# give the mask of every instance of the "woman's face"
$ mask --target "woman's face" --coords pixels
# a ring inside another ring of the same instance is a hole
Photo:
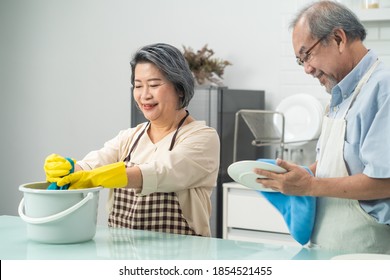
[[[172,83],[168,81],[156,66],[151,63],[139,63],[135,66],[134,79],[134,86],[133,95],[136,102],[146,118],[152,122],[158,122],[160,123],[169,122],[175,119],[179,104],[179,97]]]

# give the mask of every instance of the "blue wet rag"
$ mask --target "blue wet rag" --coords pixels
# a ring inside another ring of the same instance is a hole
[[[310,239],[314,225],[316,206],[316,198],[308,196],[295,196],[287,195],[277,192],[273,192],[257,191],[262,195],[280,212],[293,238],[302,245],[305,245]],[[259,159],[261,161],[273,164],[277,164],[275,160]],[[308,167],[302,166],[304,168],[312,175],[313,175],[311,171]]]

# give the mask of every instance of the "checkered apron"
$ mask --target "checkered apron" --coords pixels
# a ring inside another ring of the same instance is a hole
[[[121,227],[172,233],[190,235],[197,235],[194,230],[190,228],[186,220],[183,216],[177,196],[175,192],[165,193],[154,193],[144,196],[137,196],[134,189],[118,188],[114,190],[114,197],[113,208],[110,214],[108,223],[110,227]],[[148,127],[148,124],[143,131],[138,137],[130,151],[129,155],[125,160],[127,167],[130,163],[130,155],[135,148],[139,140]],[[176,136],[176,132],[172,140],[171,149]]]
[[[191,235],[197,235],[189,226],[183,215],[176,195],[174,192],[168,193],[154,193],[144,196],[137,196],[134,190],[119,188],[114,190],[114,201],[113,208],[109,216],[109,227],[124,227],[134,229],[150,230],[155,231]]]

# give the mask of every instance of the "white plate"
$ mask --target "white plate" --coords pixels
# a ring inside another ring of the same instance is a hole
[[[253,172],[253,168],[258,168],[279,173],[285,173],[286,171],[285,169],[276,165],[264,162],[258,161],[248,160],[246,161],[239,161],[232,164],[228,167],[227,171],[230,177],[235,181],[249,188],[262,191],[274,192],[273,190],[268,188],[264,188],[262,184],[256,182],[256,178],[265,178]]]
[[[275,110],[284,114],[285,118],[285,142],[291,142],[302,141],[302,142],[292,143],[289,145],[299,146],[308,142],[304,140],[317,139],[321,131],[322,120],[324,112],[323,107],[319,100],[308,94],[301,94],[296,94],[286,98],[281,101]],[[281,118],[274,118],[274,124],[281,134],[282,130]]]
[[[362,253],[358,254],[349,254],[339,255],[332,258],[332,260],[390,260],[390,255],[384,254],[377,254],[371,253],[373,254],[367,253]]]

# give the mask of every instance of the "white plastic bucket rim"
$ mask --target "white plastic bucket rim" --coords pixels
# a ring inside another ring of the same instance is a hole
[[[86,189],[70,190],[47,190],[49,183],[45,182],[34,182],[25,184],[19,186],[19,190],[23,192],[24,196],[20,202],[18,209],[19,215],[27,224],[27,235],[29,239],[44,243],[50,243],[61,244],[85,242],[92,239],[96,233],[97,213],[98,204],[100,187]]]

